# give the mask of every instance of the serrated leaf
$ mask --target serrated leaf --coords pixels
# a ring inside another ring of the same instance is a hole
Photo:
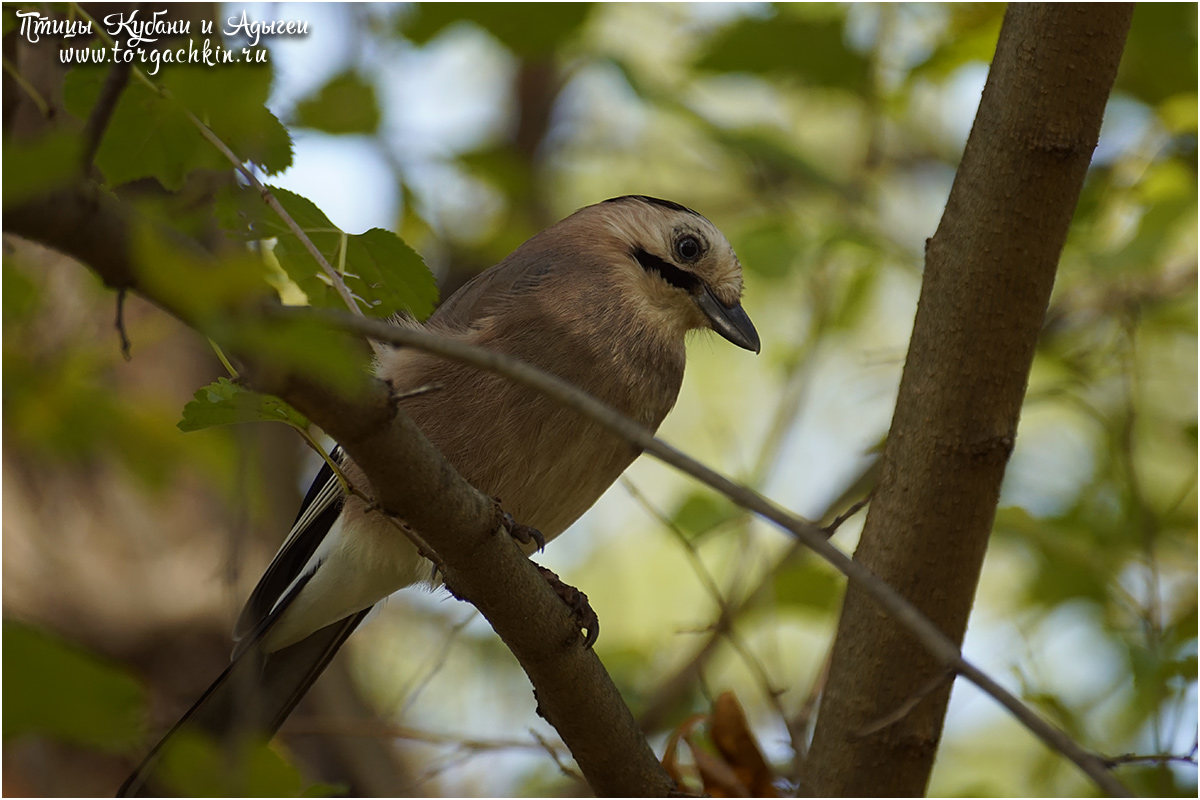
[[[7,621],[3,623],[3,682],[4,686],[3,733],[5,739],[25,735],[46,735],[63,741],[111,752],[127,751],[140,744],[142,733],[141,719],[145,701],[143,690],[135,679],[118,667],[29,626]]]
[[[199,389],[183,411],[183,417],[176,426],[182,431],[189,432],[221,425],[268,421],[285,423],[299,429],[307,429],[308,420],[280,398],[252,391],[225,378],[220,378],[217,382]]]
[[[230,166],[223,156],[205,140],[187,117],[180,105],[136,80],[130,80],[120,97],[96,154],[95,163],[110,186],[121,185],[140,178],[153,177],[169,190],[180,190],[188,173],[198,169],[222,169]],[[63,87],[64,104],[69,112],[80,119],[86,119],[97,101],[108,67],[102,66],[77,66],[66,75]]]
[[[296,109],[296,124],[334,134],[374,134],[382,120],[374,85],[366,81],[355,71],[346,71],[330,79],[316,95],[300,102]]]
[[[416,15],[401,22],[401,34],[418,45],[426,43],[448,26],[461,21],[469,21],[486,30],[504,45],[518,55],[526,57],[542,57],[552,52],[584,23],[591,8],[591,3],[418,3]]]
[[[843,38],[843,21],[839,19],[809,19],[781,16],[770,20],[742,19],[719,34],[711,44],[708,52],[696,65],[699,69],[730,72],[746,72],[760,74],[778,73],[796,75],[815,85],[841,88],[860,93],[866,89],[870,73],[869,60],[846,47]]]
[[[431,315],[437,296],[436,283],[420,256],[396,235],[384,229],[373,228],[360,235],[349,236],[346,280],[349,287],[356,296],[373,298],[377,306],[371,312],[376,316],[389,316],[401,310],[407,311],[419,320]]]
[[[268,174],[275,174],[289,168],[292,162],[292,142],[287,130],[266,107],[272,81],[271,64],[241,64],[236,67],[215,69],[207,66],[185,65],[162,68],[159,81],[178,103],[202,121],[241,159],[257,164]]]
[[[161,91],[131,79],[123,91],[94,160],[110,186],[152,176],[169,190],[180,190],[188,173],[198,169],[228,170],[232,164],[201,133],[187,115],[188,110],[208,125],[239,158],[256,163],[271,175],[291,165],[291,139],[284,128],[265,106],[271,78],[269,65],[241,65],[237,68],[216,69],[197,65],[163,65],[157,78]],[[86,120],[97,100],[109,68],[105,65],[79,65],[70,71],[63,82],[64,105],[74,116]]]
[[[418,319],[428,317],[437,298],[436,282],[420,257],[395,234],[382,229],[372,229],[360,235],[344,234],[308,199],[286,190],[270,187],[280,204],[304,232],[333,268],[342,270],[343,279],[364,314],[383,318],[404,310]],[[218,200],[218,218],[233,235],[245,239],[277,239],[272,253],[287,275],[306,295],[310,305],[345,310],[345,304],[317,262],[291,230],[254,192],[244,189]]]

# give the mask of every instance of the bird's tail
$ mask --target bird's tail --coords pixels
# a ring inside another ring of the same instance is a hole
[[[185,731],[195,731],[208,736],[223,746],[236,746],[256,738],[267,739],[274,734],[368,612],[368,608],[318,631],[298,643],[266,655],[256,647],[249,647],[242,651],[183,717],[150,752],[119,789],[117,797],[160,795],[163,789],[157,773],[176,736]]]

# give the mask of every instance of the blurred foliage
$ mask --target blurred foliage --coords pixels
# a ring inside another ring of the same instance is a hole
[[[198,169],[227,170],[230,164],[202,135],[188,115],[198,117],[244,159],[260,166],[268,175],[280,172],[292,164],[291,141],[287,132],[265,106],[272,75],[268,66],[249,66],[234,71],[186,65],[162,70],[157,81],[131,79],[118,101],[95,161],[112,187],[145,177],[153,177],[168,190],[181,189],[188,174]],[[79,119],[87,119],[98,98],[109,69],[103,65],[78,66],[69,72],[62,88],[66,110]]]
[[[626,192],[665,196],[700,210],[725,231],[747,268],[747,308],[764,337],[763,358],[743,363],[693,345],[687,385],[663,435],[813,517],[853,482],[865,455],[885,434],[914,307],[924,239],[934,233],[1000,28],[1002,5],[869,5],[485,4],[307,7],[344,47],[286,57],[299,43],[272,39],[272,64],[251,68],[165,68],[149,82],[131,77],[95,158],[106,189],[189,235],[206,224],[249,248],[204,267],[151,239],[143,252],[144,276],[165,279],[197,317],[228,300],[278,292],[291,302],[343,307],[317,263],[257,193],[231,178],[209,193],[199,178],[231,166],[196,130],[193,114],[258,171],[274,176],[293,164],[293,142],[278,118],[295,126],[299,169],[307,142],[368,143],[375,185],[347,187],[361,205],[393,202],[395,231],[343,232],[323,197],[272,190],[350,287],[364,314],[428,316],[437,297],[430,271],[454,286],[573,208]],[[1196,5],[1139,4],[1101,139],[1062,259],[966,647],[969,655],[1097,752],[1186,755],[1196,736],[1196,173]],[[775,774],[790,780],[789,724],[812,696],[844,586],[833,572],[807,556],[780,563],[786,542],[707,492],[637,464],[630,474],[685,539],[686,548],[657,521],[607,498],[576,534],[555,543],[545,557],[566,559],[559,573],[588,592],[606,625],[598,650],[638,712],[660,701],[672,710],[660,733],[732,688]],[[38,263],[6,253],[3,275],[5,457],[73,469],[110,461],[124,464],[134,486],[163,487],[196,464],[233,507],[234,454],[218,433],[179,437],[178,411],[123,387],[115,345],[61,312],[61,287]],[[447,641],[444,607],[414,604],[397,636],[369,625],[350,644],[380,709],[471,738],[508,739],[535,725],[523,679],[482,625]],[[131,747],[130,708],[144,702],[125,676],[29,628],[5,626],[5,742],[41,735],[106,750]],[[958,687],[931,787],[932,794],[1073,795],[1092,791],[1084,779],[988,703]],[[431,755],[425,790],[496,793],[562,786],[560,771],[541,751],[461,758],[452,744]],[[4,138],[4,206],[69,180],[79,146],[78,123]],[[363,360],[316,331],[234,330],[224,317],[209,330],[314,369],[361,377]],[[223,382],[196,391],[180,425],[198,427],[288,412]],[[1194,764],[1124,764],[1117,772],[1139,794],[1194,796]],[[731,606],[753,596],[731,639],[698,656],[720,607],[686,550],[693,549]],[[62,118],[87,119],[108,70],[76,67],[65,74]],[[240,788],[298,794],[307,785],[272,752]],[[221,793],[202,746],[180,767],[179,788]],[[670,695],[671,678],[696,658],[701,678]],[[95,317],[111,318],[90,287]]]
[[[3,625],[4,689],[3,733],[5,740],[28,735],[42,735],[107,751],[134,751],[143,737],[142,711],[145,693],[139,683],[124,670],[34,628],[6,620]]]
[[[379,126],[381,115],[374,86],[355,72],[344,72],[330,79],[315,96],[306,99],[297,106],[295,124],[302,127],[313,128],[329,134],[375,134]]]
[[[181,796],[218,797],[325,797],[343,794],[342,788],[319,783],[308,785],[301,773],[278,751],[263,742],[246,742],[233,758],[209,738],[189,731],[172,740],[163,754],[163,760],[158,777],[164,787]]]

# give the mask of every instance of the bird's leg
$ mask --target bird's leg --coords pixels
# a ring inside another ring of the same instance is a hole
[[[597,615],[591,607],[586,594],[574,587],[564,582],[552,571],[535,563],[541,575],[572,612],[572,617],[581,631],[586,631],[585,636],[584,646],[590,649],[597,640],[599,632],[599,624]]]

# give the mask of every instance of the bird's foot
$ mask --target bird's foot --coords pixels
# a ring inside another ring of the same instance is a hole
[[[544,551],[546,544],[546,540],[543,534],[536,528],[518,523],[510,513],[502,511],[503,523],[512,538],[522,545],[536,544],[538,552]]]
[[[598,637],[599,631],[598,617],[592,608],[585,593],[561,580],[554,572],[544,567],[535,564],[541,575],[572,612],[572,616],[580,631],[586,631],[584,644],[585,648],[592,648]]]

